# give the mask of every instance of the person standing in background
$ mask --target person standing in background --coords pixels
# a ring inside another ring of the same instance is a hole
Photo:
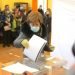
[[[11,37],[11,33],[12,35],[11,31],[11,27],[12,17],[11,13],[9,9],[9,5],[5,5],[5,10],[3,11],[4,13],[4,19],[3,32],[3,47],[8,46],[10,46],[12,40]]]
[[[51,43],[51,18],[52,20],[51,13],[51,9],[50,11],[49,7],[45,13],[45,15],[44,22],[47,29],[47,38],[48,44],[50,47]]]
[[[44,12],[42,8],[42,5],[40,5],[38,9],[38,13],[39,11],[42,15],[43,16],[44,16]]]

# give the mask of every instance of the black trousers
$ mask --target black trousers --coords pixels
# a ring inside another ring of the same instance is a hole
[[[11,30],[7,30],[9,31],[4,31],[3,34],[3,44],[5,45],[9,45],[11,43],[12,39],[12,34]]]

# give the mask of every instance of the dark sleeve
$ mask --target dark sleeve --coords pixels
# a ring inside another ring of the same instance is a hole
[[[43,29],[42,38],[47,39],[47,30],[45,25],[43,23],[42,27]]]
[[[72,52],[75,57],[75,41],[72,47]]]
[[[52,51],[47,44],[46,44],[43,50],[48,52],[52,52]]]
[[[44,23],[46,27],[48,30],[48,32],[51,32],[51,17],[49,17],[45,16]]]

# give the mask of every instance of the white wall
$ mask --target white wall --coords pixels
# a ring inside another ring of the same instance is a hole
[[[73,56],[71,51],[73,43],[75,39],[75,1],[71,0],[53,0],[52,13],[52,45],[56,46],[55,47],[55,50],[52,54],[52,56],[56,56],[64,59],[67,60],[68,63],[67,63],[66,67],[70,68],[70,67],[74,62],[75,64],[75,58]]]

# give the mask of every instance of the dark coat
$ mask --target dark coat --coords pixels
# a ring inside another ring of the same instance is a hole
[[[25,22],[22,26],[22,31],[25,35],[26,36],[29,38],[31,38],[33,34],[37,35],[43,38],[46,38],[47,35],[46,28],[42,23],[40,30],[37,32],[35,32],[31,31],[30,26],[26,23]]]
[[[14,42],[14,45],[17,47],[22,47],[21,42],[23,41],[21,40],[28,39],[29,40],[34,34],[41,37],[41,38],[46,39],[47,37],[46,27],[42,24],[40,30],[37,32],[35,32],[31,31],[29,24],[25,22],[22,26],[21,29],[20,35],[18,37]],[[44,50],[49,51],[50,51],[50,49],[46,43],[46,47],[45,45]]]
[[[45,16],[45,20],[44,23],[45,21],[45,26],[46,26],[48,34],[50,31],[51,33],[51,16]]]

